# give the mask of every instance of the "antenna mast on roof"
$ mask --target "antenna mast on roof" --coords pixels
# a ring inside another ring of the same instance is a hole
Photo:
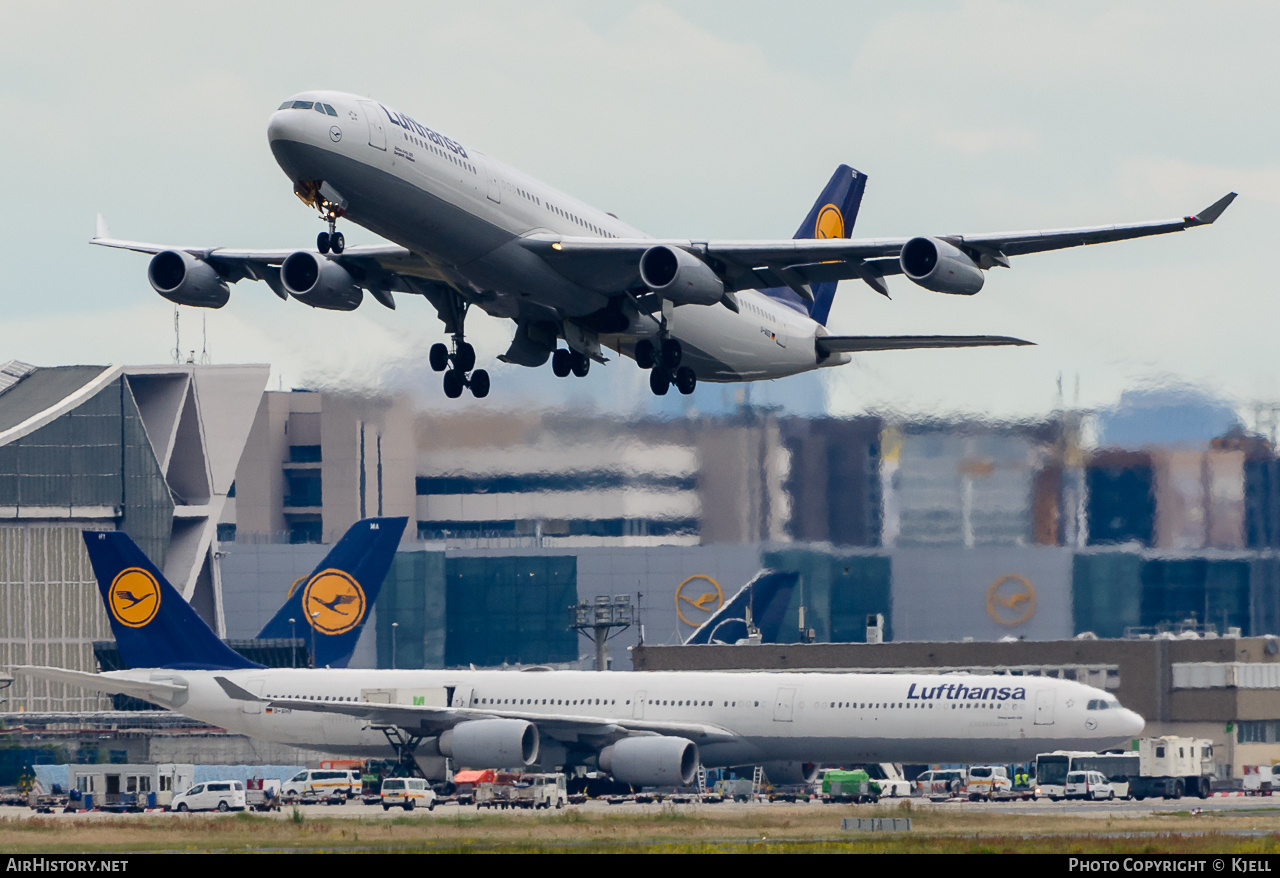
[[[209,365],[211,362],[211,356],[208,350],[207,337],[207,313],[202,316],[202,350],[199,362],[203,365]]]

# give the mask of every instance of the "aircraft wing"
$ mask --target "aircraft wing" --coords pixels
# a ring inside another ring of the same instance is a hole
[[[638,263],[645,251],[658,244],[676,247],[699,255],[724,279],[727,291],[820,283],[826,281],[861,278],[883,293],[883,277],[902,272],[897,258],[909,238],[846,239],[842,238],[729,241],[670,239],[622,239],[570,237],[541,233],[524,237],[523,244],[568,278],[602,292],[624,293],[640,286]],[[982,268],[1009,264],[1007,257],[1174,232],[1213,223],[1237,196],[1231,192],[1201,212],[1183,217],[1132,224],[974,234],[944,234],[935,237],[978,254]]]
[[[386,244],[348,246],[341,255],[331,254],[325,257],[345,267],[359,285],[368,290],[385,306],[394,308],[394,300],[386,292],[398,292],[424,295],[435,303],[435,295],[445,288],[453,289],[443,272],[425,258],[399,245]],[[169,250],[185,252],[211,265],[226,282],[233,283],[244,279],[265,281],[275,294],[283,299],[289,298],[280,281],[279,270],[282,262],[299,249],[238,249],[212,246],[168,245],[112,238],[100,214],[97,220],[97,233],[89,242],[96,245],[154,255]]]
[[[122,694],[157,703],[173,703],[175,698],[187,692],[187,686],[167,680],[136,680],[94,673],[42,666],[15,666],[12,670],[15,675],[74,685],[107,694]]]
[[[635,719],[611,720],[588,716],[561,715],[551,716],[534,712],[362,702],[317,702],[299,699],[261,698],[222,677],[216,677],[217,682],[232,699],[244,701],[260,701],[272,708],[348,715],[379,724],[394,726],[415,734],[433,735],[469,721],[494,718],[526,720],[537,726],[540,733],[561,742],[573,743],[585,740],[596,746],[603,746],[623,738],[639,735],[668,735],[685,737],[699,744],[716,743],[737,740],[737,734],[714,724],[639,720]]]
[[[989,346],[1013,346],[1034,345],[1029,341],[1005,336],[818,336],[814,341],[820,355],[826,356],[836,352],[856,352]]]

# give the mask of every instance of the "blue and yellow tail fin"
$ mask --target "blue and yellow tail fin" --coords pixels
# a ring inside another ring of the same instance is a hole
[[[259,634],[259,638],[305,637],[309,648],[314,643],[314,663],[316,667],[346,667],[354,651],[364,624],[388,572],[407,522],[405,517],[368,518],[356,522],[310,574],[296,582],[287,601]]]
[[[87,532],[83,536],[122,660],[131,668],[205,669],[219,670],[260,667],[226,646],[130,538],[123,532]]]
[[[797,239],[849,238],[856,221],[867,179],[866,175],[843,163],[836,170],[793,237]],[[807,302],[793,290],[786,286],[761,290],[765,294],[805,312],[821,325],[826,324],[837,285],[837,281],[831,281],[812,285],[813,303]]]

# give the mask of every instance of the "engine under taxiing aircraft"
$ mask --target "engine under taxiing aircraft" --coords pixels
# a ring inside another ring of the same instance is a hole
[[[550,360],[556,377],[582,376],[612,348],[648,370],[653,393],[692,392],[698,381],[730,382],[774,379],[848,362],[854,352],[1030,344],[1004,336],[834,336],[825,329],[838,281],[858,278],[888,296],[887,276],[899,274],[935,292],[972,296],[983,287],[985,271],[1025,254],[1178,231],[1214,222],[1236,195],[1228,194],[1198,214],[1152,222],[1052,230],[851,240],[867,177],[846,165],[838,167],[792,238],[772,240],[659,239],[651,237],[607,212],[596,209],[376,101],[341,92],[311,91],[289,98],[271,118],[267,130],[271,150],[302,200],[319,211],[328,228],[318,235],[316,250],[179,247],[113,239],[100,218],[94,243],[153,254],[147,277],[159,295],[180,304],[218,309],[228,302],[230,282],[263,279],[278,296],[318,308],[348,311],[360,306],[366,291],[382,305],[395,308],[395,293],[424,297],[433,305],[452,341],[433,345],[428,356],[449,397],[487,395],[491,384],[463,330],[470,306],[515,322],[514,340],[499,360],[535,368]],[[347,248],[337,220],[353,221],[393,243]]]
[[[655,672],[333,669],[276,669],[251,667],[225,647],[143,554],[114,551],[115,533],[84,534],[120,653],[132,669],[98,674],[60,668],[19,666],[13,674],[66,683],[105,693],[131,695],[250,737],[351,756],[412,760],[427,778],[444,778],[448,759],[457,767],[591,767],[636,786],[689,784],[698,767],[764,765],[775,783],[811,780],[819,765],[876,762],[1017,762],[1051,750],[1098,750],[1126,743],[1141,731],[1145,721],[1106,692],[1072,681],[1032,676],[954,674]]]

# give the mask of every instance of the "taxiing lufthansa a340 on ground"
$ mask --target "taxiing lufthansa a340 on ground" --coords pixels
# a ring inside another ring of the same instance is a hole
[[[867,179],[847,165],[838,168],[792,239],[734,241],[657,239],[376,101],[338,92],[313,90],[284,101],[267,126],[271,150],[302,200],[318,210],[328,229],[318,235],[316,250],[241,250],[217,247],[176,247],[113,239],[100,216],[94,243],[154,254],[147,275],[155,291],[179,304],[219,309],[229,300],[229,282],[263,279],[278,296],[319,308],[348,311],[360,306],[366,291],[387,308],[395,308],[393,293],[421,295],[433,305],[453,341],[431,346],[429,363],[444,374],[445,395],[486,397],[491,383],[464,334],[465,315],[472,305],[516,323],[513,341],[500,360],[534,368],[551,359],[556,376],[583,375],[612,348],[649,370],[652,392],[665,395],[672,385],[688,395],[699,381],[729,382],[773,379],[849,362],[852,352],[1024,344],[1031,342],[1000,336],[833,336],[825,328],[838,280],[860,279],[887,296],[886,276],[900,274],[931,291],[972,296],[982,288],[985,271],[1019,255],[1177,231],[1214,222],[1236,195],[1232,192],[1196,215],[1152,222],[1055,230],[850,240]],[[348,219],[394,243],[346,248],[337,219]]]
[[[358,757],[412,759],[427,778],[444,779],[447,757],[458,767],[597,767],[625,783],[660,786],[689,784],[698,768],[763,765],[776,784],[812,780],[819,766],[866,762],[1015,762],[1056,749],[1093,750],[1125,744],[1142,730],[1144,721],[1106,692],[1072,681],[1030,676],[949,674],[627,672],[338,669],[277,669],[250,666],[224,646],[147,558],[118,533],[85,534],[119,652],[134,669],[97,674],[49,667],[15,666],[15,675],[70,684],[99,692],[131,695],[250,737]],[[124,582],[132,595],[149,595],[145,610],[115,597]]]

